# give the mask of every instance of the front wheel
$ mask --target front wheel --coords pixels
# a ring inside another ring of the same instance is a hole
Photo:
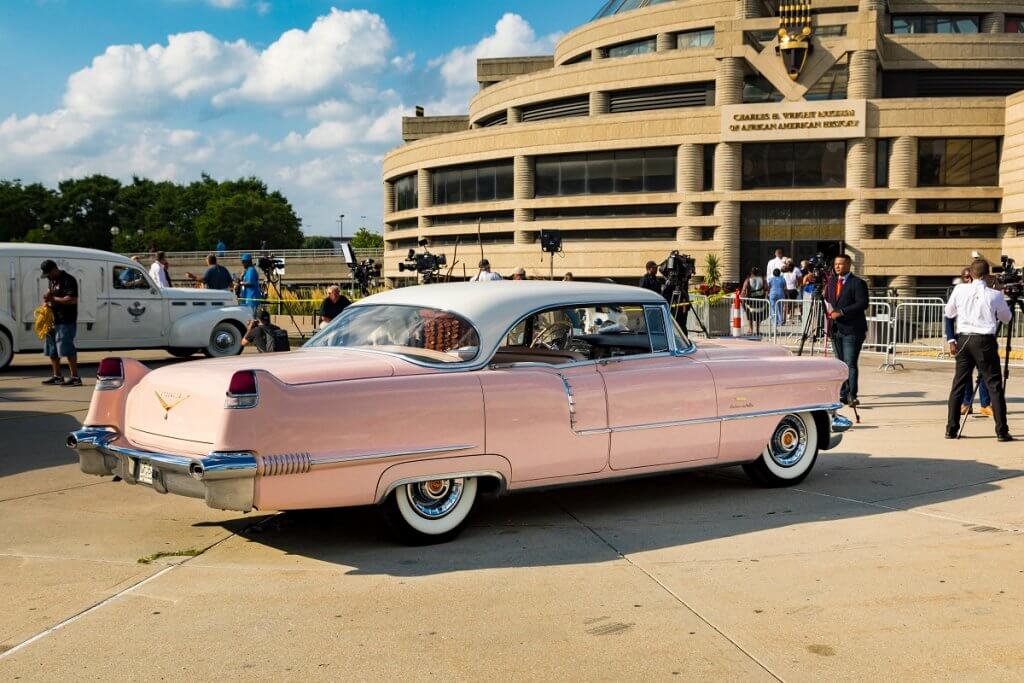
[[[12,361],[14,353],[12,339],[5,329],[0,328],[0,371],[6,369]]]
[[[816,460],[819,449],[817,426],[812,414],[808,413],[788,414],[781,419],[773,432],[769,442],[760,457],[754,462],[743,465],[743,469],[754,482],[765,487],[781,487],[794,485],[803,481],[809,474]]]
[[[202,351],[208,357],[225,357],[239,355],[242,351],[242,333],[234,324],[225,321],[217,324],[211,332],[208,344]]]
[[[453,539],[462,531],[475,504],[478,487],[477,478],[457,478],[432,480],[402,485],[395,489],[384,503],[384,515],[401,542],[411,545],[424,545],[444,543]]]

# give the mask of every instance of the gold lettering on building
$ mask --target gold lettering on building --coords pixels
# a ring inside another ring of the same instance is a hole
[[[738,113],[733,115],[729,130],[733,132],[752,132],[829,129],[857,128],[862,124],[855,109],[845,109],[843,110],[801,111],[785,111],[773,113]]]

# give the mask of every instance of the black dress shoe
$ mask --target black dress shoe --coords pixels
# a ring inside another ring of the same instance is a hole
[[[1015,440],[1014,437],[1007,433],[1005,434],[997,435],[997,442],[1011,442]]]
[[[948,432],[948,430],[945,434],[945,438],[948,439],[957,439],[957,433],[955,432]]]

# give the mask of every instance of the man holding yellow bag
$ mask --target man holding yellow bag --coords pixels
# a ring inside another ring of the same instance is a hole
[[[53,325],[46,335],[44,341],[44,352],[50,359],[53,372],[52,377],[41,382],[45,385],[56,385],[68,387],[83,386],[78,371],[76,347],[74,343],[77,327],[78,299],[78,283],[72,275],[61,270],[53,260],[46,259],[41,265],[43,277],[49,280],[49,288],[43,299],[43,303],[50,308],[53,315]],[[71,376],[65,380],[62,375],[60,357],[66,358]]]

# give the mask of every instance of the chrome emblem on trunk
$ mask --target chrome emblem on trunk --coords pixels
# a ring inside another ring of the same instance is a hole
[[[179,405],[189,398],[189,395],[174,392],[156,391],[155,394],[165,412],[164,419],[167,420],[171,410]]]

